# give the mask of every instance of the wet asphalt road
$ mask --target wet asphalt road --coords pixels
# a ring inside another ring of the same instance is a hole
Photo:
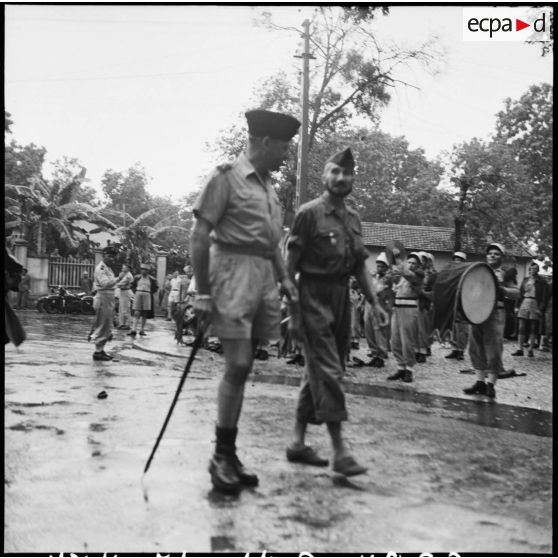
[[[260,474],[260,487],[244,491],[238,498],[221,496],[210,491],[207,461],[212,450],[216,389],[222,363],[221,356],[201,351],[149,471],[143,479],[142,472],[185,365],[182,360],[137,350],[121,331],[107,349],[117,356],[111,364],[91,361],[93,346],[85,341],[91,317],[52,316],[23,312],[23,321],[30,337],[20,349],[5,348],[5,552],[263,552],[457,552],[551,553],[552,438],[465,422],[461,410],[427,403],[361,395],[348,395],[350,421],[344,430],[356,457],[370,467],[368,474],[349,481],[332,473],[330,468],[318,469],[287,463],[283,451],[289,439],[297,391],[293,386],[255,382],[248,385],[238,441],[240,457]],[[311,427],[308,440],[325,455],[330,453],[324,427]]]

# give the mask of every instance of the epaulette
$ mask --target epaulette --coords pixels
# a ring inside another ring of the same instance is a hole
[[[223,174],[230,170],[232,168],[232,164],[230,163],[224,163],[216,166],[219,172]]]

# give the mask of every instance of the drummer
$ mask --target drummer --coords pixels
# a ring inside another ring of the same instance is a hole
[[[498,282],[497,301],[495,308],[487,320],[481,324],[470,324],[469,354],[473,366],[477,374],[477,380],[472,387],[464,389],[464,393],[470,395],[485,395],[491,398],[495,398],[495,385],[499,374],[504,372],[502,359],[503,347],[503,338],[505,319],[504,297],[519,298],[519,289],[515,287],[504,287],[504,270],[501,265],[505,252],[503,245],[498,243],[490,243],[486,249],[486,260],[494,273]]]
[[[454,320],[453,327],[452,343],[454,347],[453,350],[444,358],[449,359],[464,360],[464,352],[467,346],[469,335],[469,323],[459,316],[456,316]],[[467,260],[467,254],[461,251],[456,251],[453,255],[451,263],[465,263]]]

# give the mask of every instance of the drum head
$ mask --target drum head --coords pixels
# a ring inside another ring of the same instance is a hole
[[[480,263],[476,264],[472,264],[462,275],[457,295],[459,298],[459,307],[467,320],[473,324],[480,324],[485,322],[489,317],[493,311],[496,303],[497,295],[497,286],[496,279],[492,271],[487,264]]]

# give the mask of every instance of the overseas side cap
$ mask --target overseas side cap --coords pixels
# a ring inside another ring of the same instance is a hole
[[[346,148],[345,150],[336,153],[326,160],[326,164],[330,162],[338,165],[344,168],[347,172],[353,173],[355,164],[354,158],[352,152],[350,148]]]
[[[289,115],[261,109],[256,109],[245,112],[249,133],[257,137],[268,137],[285,141],[290,141],[297,132],[301,123],[295,118]]]

